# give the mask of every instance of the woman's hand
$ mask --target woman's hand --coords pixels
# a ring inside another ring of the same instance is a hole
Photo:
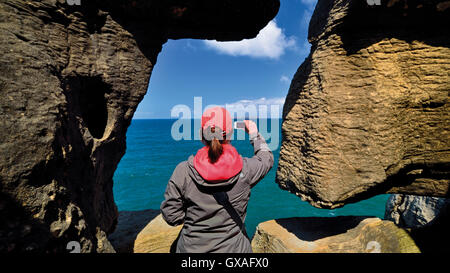
[[[258,129],[256,123],[251,120],[244,120],[245,126],[245,130],[249,135],[253,135],[258,133]]]

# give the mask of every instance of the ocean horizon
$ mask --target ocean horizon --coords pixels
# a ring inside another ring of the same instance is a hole
[[[119,211],[136,211],[149,209],[158,210],[163,199],[163,195],[170,176],[177,165],[181,162],[187,160],[189,156],[194,154],[204,145],[197,139],[175,141],[171,134],[172,124],[179,119],[133,119],[127,133],[127,147],[126,152],[119,164],[113,178],[114,182],[113,190],[115,201]],[[274,165],[268,174],[252,189],[245,222],[248,235],[252,237],[258,224],[273,219],[293,217],[330,217],[346,215],[384,217],[385,205],[389,195],[380,195],[333,210],[316,208],[293,194],[281,189],[275,181],[277,167],[280,148],[278,144],[278,148],[273,151],[275,161]],[[245,140],[232,140],[232,144],[244,158],[253,156],[253,149],[246,135]],[[281,130],[277,132],[281,144]],[[281,129],[281,119],[278,119],[278,125]],[[269,121],[267,131],[272,130]]]

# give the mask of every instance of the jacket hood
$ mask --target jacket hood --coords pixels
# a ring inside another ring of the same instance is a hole
[[[195,156],[191,156],[188,160],[188,164],[190,171],[190,175],[196,183],[205,186],[222,186],[234,183],[241,171],[243,166],[243,160],[234,147],[230,144],[223,144],[223,152],[218,161],[213,164],[210,163],[208,156],[208,147],[206,146],[199,150]]]

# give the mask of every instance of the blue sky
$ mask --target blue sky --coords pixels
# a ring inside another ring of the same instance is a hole
[[[164,45],[153,70],[146,96],[137,109],[134,118],[139,119],[171,118],[171,109],[175,106],[181,104],[194,108],[194,97],[202,97],[202,107],[212,104],[221,105],[231,105],[242,102],[249,104],[282,104],[287,94],[292,77],[309,52],[309,44],[307,40],[308,23],[317,0],[281,0],[280,10],[275,19],[264,28],[255,39],[232,42],[219,43],[215,41],[196,40],[190,39],[170,40]]]

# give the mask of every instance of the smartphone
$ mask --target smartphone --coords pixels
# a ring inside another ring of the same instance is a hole
[[[238,122],[234,122],[234,129],[245,129],[245,122],[241,121],[236,121]]]

